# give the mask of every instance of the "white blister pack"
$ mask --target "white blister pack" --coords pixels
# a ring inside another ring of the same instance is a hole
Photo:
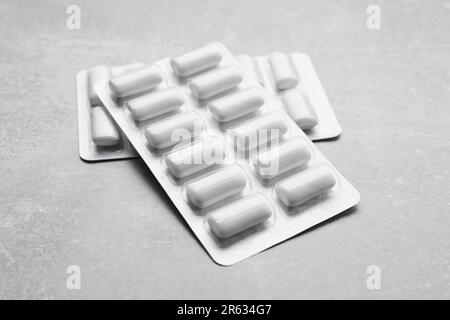
[[[285,111],[308,136],[311,140],[315,141],[329,139],[338,137],[342,131],[341,127],[331,106],[315,70],[309,57],[302,53],[289,53],[275,52],[268,56],[253,57],[246,55],[237,56],[241,63],[270,93],[280,100],[282,106]]]
[[[222,44],[216,42],[175,58],[166,58],[137,70],[113,78],[109,81],[99,81],[94,86],[96,93],[152,172],[212,258],[221,265],[231,265],[266,249],[342,212],[358,203],[360,196],[357,190],[339,173],[281,108],[278,100],[268,93]]]
[[[135,150],[112,119],[95,93],[93,86],[95,82],[108,79],[117,75],[142,67],[143,63],[133,63],[128,65],[113,67],[107,67],[103,65],[96,66],[90,69],[79,71],[76,76],[78,123],[79,145],[79,154],[82,159],[86,161],[98,161],[130,158],[138,156]]]

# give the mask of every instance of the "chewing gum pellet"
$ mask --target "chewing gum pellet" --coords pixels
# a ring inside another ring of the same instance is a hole
[[[264,98],[259,90],[255,88],[249,88],[251,89],[242,90],[231,94],[219,99],[213,101],[208,104],[208,108],[218,122],[225,122],[233,120],[255,111],[264,104]]]
[[[239,166],[233,165],[235,166],[226,167],[197,180],[191,182],[187,184],[186,191],[188,201],[193,205],[200,208],[205,208],[211,205],[241,192],[246,187],[246,177],[242,170]]]
[[[200,72],[214,67],[219,64],[222,58],[222,53],[215,46],[209,45],[211,46],[206,46],[183,55],[173,58],[170,63],[173,69],[177,76],[182,77],[187,77]]]
[[[284,90],[294,88],[298,84],[299,80],[294,66],[290,56],[287,54],[279,52],[275,52],[269,56],[269,61],[271,68],[275,84],[278,90]]]
[[[200,72],[200,71],[204,71],[216,66],[222,59],[222,53],[214,46],[205,46],[205,47],[195,50],[172,59],[170,63],[175,73],[179,77],[188,77]]]
[[[234,202],[226,206],[216,210],[208,214],[207,221],[213,232],[217,237],[224,238],[230,237],[234,235],[266,221],[272,214],[272,210],[267,200],[261,194],[255,193]]]
[[[136,121],[142,121],[150,119],[175,110],[182,106],[184,102],[182,94],[178,90],[173,88],[168,89],[164,90],[153,93],[128,101],[126,105],[132,116]]]
[[[169,154],[165,160],[165,163],[170,174],[179,179],[187,177],[208,167],[222,162],[226,155],[225,151],[222,145],[215,140],[209,140],[204,142],[200,142],[173,152]]]
[[[129,72],[123,74],[113,78],[109,81],[109,85],[113,94],[117,97],[123,98],[126,97],[153,89],[159,85],[163,80],[161,72],[157,67],[153,66],[144,67],[135,71]]]
[[[309,102],[309,99],[304,98],[301,91],[296,89],[293,89],[285,91],[280,95],[284,104],[286,111],[289,115],[297,124],[301,129],[305,130],[309,130],[315,127],[318,123],[317,116],[314,111],[314,110]]]
[[[202,127],[203,126],[201,120],[195,112],[189,111],[171,117],[169,118],[153,124],[149,126],[145,129],[145,136],[150,146],[157,149],[167,148],[183,141],[192,139],[195,133],[201,133]]]
[[[244,124],[233,129],[231,134],[237,148],[244,151],[252,149],[273,140],[278,139],[287,132],[288,128],[285,119],[276,113],[268,113],[256,119],[251,120]]]
[[[240,69],[235,66],[228,66],[213,70],[201,75],[192,78],[188,84],[188,86],[194,96],[199,99],[206,99],[227,91],[239,85],[243,79]]]
[[[291,207],[300,205],[325,192],[333,187],[336,183],[336,179],[333,173],[329,167],[325,165],[321,165],[304,172],[298,173],[278,183],[275,188],[278,199],[286,206]]]
[[[109,69],[105,66],[97,66],[93,68],[92,68],[88,74],[88,84],[87,89],[89,101],[92,106],[97,106],[102,104],[100,100],[94,90],[94,84],[99,81],[107,81],[111,77],[111,73]]]
[[[91,134],[93,142],[97,145],[103,147],[107,147],[117,145],[120,141],[120,136],[118,130],[107,114],[105,109],[101,106],[96,106],[91,109]]]
[[[260,153],[256,158],[254,164],[256,172],[264,179],[271,179],[280,175],[294,168],[296,168],[306,164],[310,161],[312,156],[310,148],[304,139],[295,138],[276,146],[275,146],[270,149]]]

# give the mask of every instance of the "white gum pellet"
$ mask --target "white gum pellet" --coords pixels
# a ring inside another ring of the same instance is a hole
[[[99,81],[103,81],[104,82],[108,81],[111,76],[110,70],[105,66],[97,66],[89,70],[88,76],[88,80],[87,89],[89,101],[91,105],[91,106],[95,106],[102,105],[102,103],[98,97],[94,90],[94,84]]]
[[[222,59],[222,54],[218,47],[213,45],[209,45],[198,49],[179,56],[172,59],[170,63],[174,71],[178,77],[187,77],[200,72],[214,67],[219,64]]]
[[[171,117],[148,126],[145,130],[145,136],[150,146],[157,149],[167,148],[185,140],[189,140],[196,137],[202,133],[203,125],[201,120],[195,112],[189,111]]]
[[[287,123],[279,113],[268,113],[258,118],[250,121],[232,130],[231,135],[236,145],[239,150],[249,150],[268,142],[279,138],[288,131]]]
[[[130,71],[120,75],[113,78],[109,81],[109,85],[112,92],[116,97],[124,98],[129,96],[147,91],[153,89],[159,85],[163,80],[161,72],[159,68],[153,65],[141,68],[137,70]]]
[[[271,179],[294,168],[301,166],[307,163],[311,160],[311,151],[305,140],[299,138],[295,138],[289,141],[288,141],[261,153],[256,157],[254,165],[256,171],[263,179]]]
[[[248,55],[242,55],[238,57],[238,59],[241,64],[263,87],[264,83],[262,75],[260,70],[257,64],[256,60]]]
[[[264,104],[264,98],[259,90],[255,88],[248,89],[236,92],[211,102],[208,105],[209,110],[213,115],[216,120],[220,122],[225,122],[233,120],[255,111]]]
[[[215,140],[210,140],[197,143],[169,154],[165,160],[166,167],[170,174],[179,179],[184,178],[216,164],[222,163],[226,155],[223,146]]]
[[[271,208],[265,197],[257,193],[249,195],[244,198],[227,205],[209,213],[207,217],[207,221],[211,229],[216,236],[222,238],[227,238],[252,227],[262,223],[269,219],[272,213]]]
[[[302,92],[297,89],[293,89],[285,91],[281,95],[281,96],[285,109],[288,114],[296,123],[301,129],[305,130],[309,130],[316,126],[318,122],[317,116],[308,98],[303,96]]]
[[[335,176],[329,167],[325,165],[321,165],[305,172],[299,173],[279,182],[275,188],[276,194],[279,200],[287,207],[298,206],[329,190],[336,184],[336,180]]]
[[[188,86],[194,96],[198,99],[207,99],[236,87],[241,83],[243,79],[242,74],[240,70],[237,66],[232,65],[224,67],[218,68],[193,78],[188,82]]]
[[[234,165],[219,170],[206,176],[187,184],[186,189],[186,193],[189,203],[199,208],[205,208],[222,200],[242,192],[246,185],[246,179],[241,167]]]
[[[293,88],[297,85],[299,81],[297,73],[293,62],[290,55],[283,53],[279,52],[275,52],[269,56],[269,62],[277,90],[284,90],[288,89]]]
[[[112,121],[107,114],[105,109],[101,106],[96,106],[91,109],[91,133],[92,141],[98,146],[105,147],[117,145],[120,141],[120,136],[118,130]]]
[[[163,90],[149,94],[126,102],[126,105],[132,116],[134,120],[138,121],[142,121],[150,119],[175,110],[182,106],[184,104],[184,100],[182,95],[177,89],[173,88]]]

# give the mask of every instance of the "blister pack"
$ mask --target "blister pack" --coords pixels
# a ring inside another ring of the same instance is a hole
[[[204,47],[174,58],[166,58],[132,72],[114,77],[108,81],[99,81],[94,85],[97,95],[154,175],[195,234],[213,259],[221,265],[231,265],[287,239],[357,204],[360,196],[357,190],[340,174],[282,109],[278,100],[268,93],[222,44],[215,42]]]
[[[93,87],[94,83],[101,80],[106,81],[112,77],[142,67],[143,63],[135,63],[127,65],[114,67],[107,67],[103,65],[96,66],[90,69],[79,71],[76,76],[78,123],[79,145],[79,154],[82,159],[86,161],[98,161],[130,158],[138,156],[132,146],[111,118],[94,91]]]
[[[316,141],[334,138],[340,135],[342,131],[341,127],[331,106],[311,61],[309,57],[302,53],[289,53],[275,52],[268,56],[253,57],[246,55],[237,56],[241,63],[258,81],[262,85],[266,88],[268,92],[280,100],[282,106],[285,111],[291,118],[308,136],[311,140]]]

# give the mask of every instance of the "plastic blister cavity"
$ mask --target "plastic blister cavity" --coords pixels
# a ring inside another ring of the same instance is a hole
[[[177,179],[182,179],[216,165],[225,163],[226,157],[226,152],[224,146],[216,139],[205,139],[204,141],[198,142],[184,147],[171,152],[165,156],[165,165],[168,172],[170,174]]]
[[[229,166],[225,166],[211,173],[194,180],[188,182],[185,189],[187,201],[193,206],[202,209],[218,203],[226,199],[239,194],[242,193],[248,184],[246,174],[239,165],[230,165]]]
[[[279,179],[283,177],[283,174],[290,172],[292,173],[293,169],[304,169],[312,163],[314,162],[314,152],[310,142],[300,137],[295,137],[272,147],[270,149],[260,152],[253,158],[253,167],[256,175],[261,179],[262,183],[267,184],[273,183],[275,179]]]
[[[213,43],[207,46],[174,58],[166,58],[149,65],[134,74],[126,74],[128,81],[118,81],[122,76],[95,84],[95,90],[109,112],[156,177],[190,227],[211,256],[218,264],[227,265],[235,263],[289,238],[355,205],[359,200],[359,194],[343,176],[335,169],[280,107],[280,101],[266,92],[251,75],[221,43]],[[152,78],[144,77],[141,70],[151,70]],[[154,74],[153,70],[159,70],[159,75]],[[161,79],[156,86],[154,79]]]
[[[281,203],[285,206],[291,208],[305,204],[310,200],[329,191],[337,184],[337,180],[331,168],[326,165],[319,165],[303,172],[297,173],[285,179],[278,182],[275,187],[276,196]]]

